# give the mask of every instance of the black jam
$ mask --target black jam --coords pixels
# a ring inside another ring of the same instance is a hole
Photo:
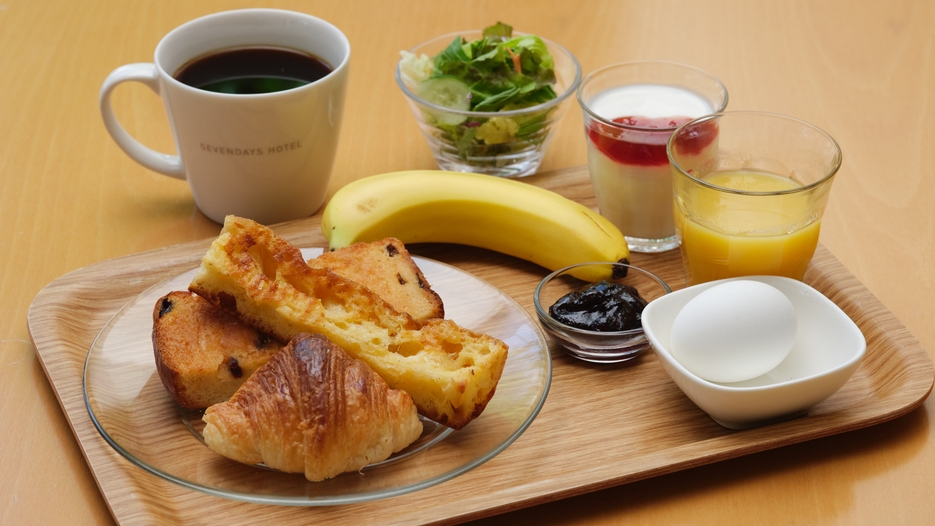
[[[604,332],[632,330],[641,328],[641,314],[647,303],[632,286],[602,281],[575,292],[565,295],[549,308],[549,314],[555,319],[566,325],[587,330]]]

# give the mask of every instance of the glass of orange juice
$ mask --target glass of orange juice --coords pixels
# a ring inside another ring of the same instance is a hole
[[[675,131],[666,146],[673,175],[674,219],[688,283],[695,284],[724,278],[754,275],[779,275],[801,280],[817,246],[821,221],[834,177],[843,161],[840,147],[830,135],[813,125],[788,116],[761,112],[736,111],[718,113],[692,120]],[[713,145],[706,145],[706,156],[695,155],[698,140],[710,141],[712,130],[716,137]]]

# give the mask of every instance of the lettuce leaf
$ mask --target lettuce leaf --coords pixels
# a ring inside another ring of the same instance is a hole
[[[499,22],[483,31],[483,38],[468,42],[459,35],[441,52],[433,58],[433,77],[454,76],[468,84],[472,93],[470,111],[500,112],[507,105],[523,105],[530,102],[541,103],[556,97],[551,85],[555,83],[554,62],[544,42],[538,37],[531,35],[512,36],[512,26]]]
[[[512,36],[512,32],[513,28],[509,25],[498,21],[495,25],[490,26],[486,28],[482,31],[483,36],[486,37],[490,36],[495,37],[509,38]]]

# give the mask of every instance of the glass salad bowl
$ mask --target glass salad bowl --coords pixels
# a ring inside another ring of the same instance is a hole
[[[564,113],[569,96],[575,92],[581,80],[581,68],[575,57],[559,44],[531,35],[512,33],[512,38],[488,40],[486,45],[473,42],[483,42],[483,31],[476,30],[448,34],[434,38],[403,52],[396,69],[396,81],[406,98],[440,168],[447,170],[473,172],[502,177],[523,177],[536,172],[545,154],[552,132]],[[475,57],[468,57],[464,49],[471,49]],[[456,38],[463,38],[464,45],[457,45]]]

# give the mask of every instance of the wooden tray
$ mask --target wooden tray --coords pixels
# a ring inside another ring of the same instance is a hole
[[[363,504],[305,508],[258,505],[226,500],[177,486],[140,470],[108,446],[92,425],[82,397],[82,371],[87,352],[100,328],[125,304],[150,285],[197,266],[211,239],[102,262],[70,273],[52,282],[37,295],[28,312],[29,330],[41,362],[112,513],[120,524],[225,522],[229,524],[276,523],[450,523],[474,519],[642,479],[877,424],[904,415],[924,402],[935,380],[935,369],[926,351],[904,326],[824,248],[820,246],[804,280],[838,304],[860,327],[869,343],[866,358],[845,387],[801,418],[753,430],[733,431],[720,427],[678,390],[651,352],[628,366],[598,366],[575,361],[550,341],[554,367],[551,391],[539,417],[513,445],[479,468],[437,486],[406,495]],[[449,263],[485,279],[516,299],[533,317],[532,291],[547,271],[526,262],[484,250],[451,245],[413,245],[410,252]],[[594,207],[593,195],[585,168],[574,168],[526,179]],[[659,255],[634,254],[633,263],[657,273],[675,289],[684,287],[682,265],[677,250]],[[299,246],[325,246],[317,217],[276,226],[276,231]]]

